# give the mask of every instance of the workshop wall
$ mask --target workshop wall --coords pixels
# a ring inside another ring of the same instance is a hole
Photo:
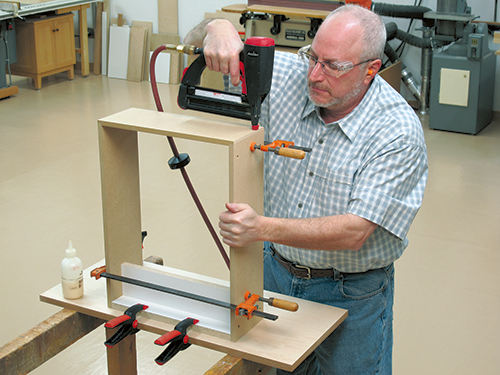
[[[205,12],[212,12],[225,6],[232,4],[239,3],[237,1],[223,0],[208,0],[204,1],[194,0],[183,0],[178,2],[179,32],[181,39],[195,26],[204,19]],[[111,17],[117,17],[117,13],[122,13],[127,20],[137,20],[153,22],[153,31],[158,33],[157,11],[158,13],[157,1],[153,0],[148,0],[139,2],[134,0],[110,0],[110,5]],[[490,21],[495,21],[494,10],[494,1],[474,0],[468,0],[467,3],[472,9],[472,14],[479,16],[479,20]],[[411,71],[418,82],[420,83],[420,70],[421,52],[419,48],[407,46],[403,52],[402,59]],[[496,79],[495,94],[494,111],[500,111],[500,79]],[[387,22],[394,22],[403,30],[407,30],[410,20],[384,17]],[[386,3],[404,5],[411,5],[418,4],[419,0],[392,0],[379,2]],[[422,32],[418,30],[422,25],[421,21],[414,20],[410,33],[416,36],[422,36]],[[437,8],[437,0],[422,0],[420,5],[428,7],[436,11]],[[412,96],[403,84],[402,89],[402,94],[408,99],[412,99]],[[492,36],[490,42],[490,49],[496,50],[500,49],[500,45],[492,43]],[[497,57],[497,77],[500,77],[500,59]],[[500,9],[495,19],[500,20]],[[399,41],[394,41],[395,46],[399,45]]]

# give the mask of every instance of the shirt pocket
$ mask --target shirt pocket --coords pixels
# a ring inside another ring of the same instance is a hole
[[[334,170],[326,166],[316,169],[315,193],[313,203],[313,210],[318,213],[318,216],[344,215],[347,211],[353,185],[355,170],[351,167],[341,167]]]

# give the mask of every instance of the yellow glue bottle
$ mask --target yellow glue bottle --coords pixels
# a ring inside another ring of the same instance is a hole
[[[83,267],[82,262],[76,255],[76,251],[73,247],[71,241],[69,241],[68,249],[66,249],[66,256],[61,263],[61,276],[63,296],[68,299],[77,299],[83,297]]]

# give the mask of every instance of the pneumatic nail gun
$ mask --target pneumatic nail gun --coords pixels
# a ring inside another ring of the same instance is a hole
[[[178,97],[178,103],[181,108],[195,110],[237,118],[250,120],[254,130],[258,129],[262,102],[270,91],[274,57],[274,40],[270,38],[251,37],[246,40],[240,56],[240,66],[242,86],[242,93],[238,94],[205,88],[199,86],[201,76],[206,66],[205,58],[200,48],[193,53],[201,53],[185,72],[181,82]]]

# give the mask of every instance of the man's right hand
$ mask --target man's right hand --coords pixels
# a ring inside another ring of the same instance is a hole
[[[224,74],[229,74],[231,78],[231,82],[234,86],[238,86],[240,73],[240,62],[239,55],[243,48],[243,44],[237,31],[229,21],[222,19],[215,19],[206,25],[206,35],[203,41],[203,49],[207,66],[210,70],[218,71]]]

